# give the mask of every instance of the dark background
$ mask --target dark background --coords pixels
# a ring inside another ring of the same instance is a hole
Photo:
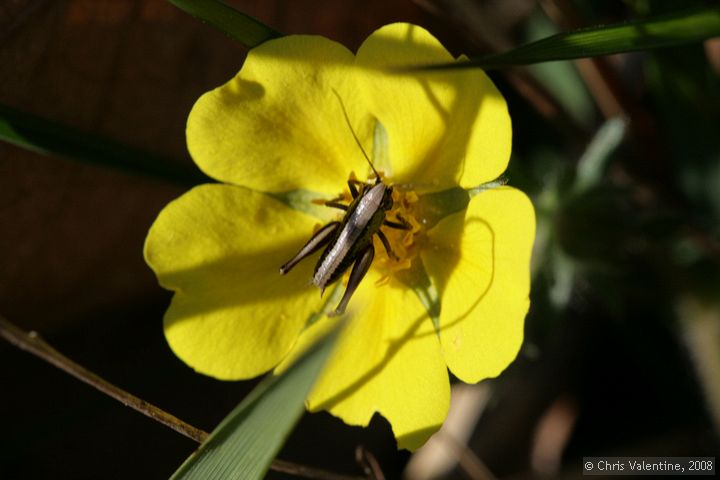
[[[498,379],[483,384],[492,395],[467,446],[496,476],[506,478],[579,477],[582,455],[717,455],[720,400],[719,220],[720,216],[720,48],[717,41],[649,54],[635,54],[576,65],[571,76],[552,63],[544,70],[491,73],[508,102],[514,125],[514,151],[509,182],[531,194],[548,237],[538,250],[526,342],[517,361]],[[256,383],[225,383],[197,375],[171,354],[162,335],[162,316],[170,298],[141,259],[147,229],[163,206],[189,188],[196,171],[185,149],[184,124],[196,97],[231,78],[241,66],[246,51],[227,37],[162,0],[6,0],[0,4],[0,104],[155,154],[162,165],[191,174],[175,182],[114,167],[33,153],[0,141],[0,313],[21,327],[38,332],[63,353],[112,382],[200,428],[211,430]],[[4,343],[0,343],[0,478],[167,478],[194,449],[195,443],[130,410],[45,363]],[[533,25],[557,30],[639,17],[674,8],[672,2],[649,2],[400,0],[334,1],[249,0],[228,2],[284,33],[322,34],[355,49],[375,28],[397,20],[425,25],[454,53],[479,54],[514,46],[533,36]],[[388,422],[376,416],[369,429],[350,428],[325,413],[304,416],[279,458],[346,473],[361,474],[353,452],[361,443],[375,455],[388,478],[399,477],[410,455],[396,450]],[[603,119],[619,114],[632,119],[628,136],[602,177],[581,195],[570,194],[576,163]],[[569,77],[584,89],[576,98],[561,86]],[[449,476],[469,476],[460,468]]]

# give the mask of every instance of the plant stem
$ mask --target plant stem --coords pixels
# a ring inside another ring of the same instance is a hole
[[[0,337],[4,338],[14,346],[29,353],[45,361],[140,413],[199,443],[204,441],[208,433],[185,422],[154,405],[112,384],[60,353],[33,331],[27,332],[19,328],[0,314]],[[358,480],[366,478],[341,474],[277,459],[272,462],[270,469],[306,478],[312,478],[322,480]]]

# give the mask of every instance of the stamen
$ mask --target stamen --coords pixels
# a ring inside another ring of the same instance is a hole
[[[376,286],[386,285],[397,271],[409,269],[413,260],[418,255],[417,241],[422,229],[420,222],[415,218],[415,208],[418,201],[418,195],[413,191],[402,190],[397,188],[393,190],[393,207],[386,215],[386,219],[409,225],[411,229],[401,229],[382,227],[382,230],[387,238],[392,249],[398,260],[390,258],[382,247],[376,246],[376,257],[373,267],[379,270],[382,274],[380,279],[376,282]]]
[[[423,233],[424,228],[416,216],[416,208],[419,198],[415,191],[398,188],[393,188],[393,208],[386,213],[386,220],[405,225],[409,225],[410,229],[401,229],[384,226],[380,228],[387,239],[392,251],[396,255],[396,259],[390,257],[378,236],[373,234],[373,242],[375,242],[375,257],[371,267],[380,273],[380,278],[375,282],[375,286],[380,287],[389,283],[396,272],[409,269],[414,259],[419,253],[419,240]],[[348,187],[335,199],[339,202],[349,204],[352,200],[352,195]],[[351,172],[349,179],[354,182],[358,181],[355,173]],[[379,171],[380,181],[385,180],[383,171]],[[366,181],[371,184],[375,178],[372,174]],[[342,280],[346,285],[348,275],[344,275]],[[317,201],[322,203],[327,202],[327,199]]]

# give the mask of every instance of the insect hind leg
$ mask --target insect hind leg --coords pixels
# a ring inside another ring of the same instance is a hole
[[[348,209],[348,205],[346,205],[334,200],[330,200],[332,201],[325,201],[323,205],[327,207],[339,209],[345,211],[349,210]]]
[[[300,250],[295,256],[282,266],[280,268],[280,274],[283,275],[287,273],[298,263],[305,258],[329,243],[332,237],[332,235],[339,226],[341,222],[331,222],[316,232],[304,246]]]
[[[368,271],[372,263],[374,256],[374,247],[370,244],[363,252],[358,260],[354,263],[345,292],[340,302],[334,311],[328,316],[334,316],[341,315],[345,310],[350,299],[360,283]]]

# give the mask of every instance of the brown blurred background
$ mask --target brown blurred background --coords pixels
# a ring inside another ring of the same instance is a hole
[[[163,206],[191,186],[109,167],[33,153],[0,141],[0,313],[27,330],[35,330],[65,354],[119,386],[167,410],[201,429],[211,430],[252,387],[254,382],[223,383],[196,375],[172,355],[162,336],[162,316],[171,296],[160,288],[142,259],[142,245],[149,226]],[[715,455],[719,445],[693,365],[671,325],[639,306],[622,314],[635,323],[619,322],[586,290],[550,325],[541,308],[528,319],[528,342],[517,362],[497,382],[468,446],[495,476],[518,478],[553,476],[577,477],[582,455]],[[204,92],[226,81],[240,68],[246,51],[227,37],[162,0],[3,0],[0,4],[0,104],[153,153],[181,171],[195,171],[185,148],[184,125],[192,104]],[[193,442],[126,408],[54,368],[4,343],[0,343],[0,416],[4,433],[0,442],[0,478],[167,478],[194,448]],[[284,33],[322,34],[355,49],[376,27],[398,20],[425,25],[455,53],[474,54],[512,46],[522,39],[517,29],[537,7],[535,2],[521,0],[488,2],[373,0],[250,0],[228,2]],[[400,477],[410,454],[396,451],[388,423],[377,417],[368,429],[350,428],[326,414],[305,415],[279,458],[347,473],[361,474],[354,457],[355,446],[363,444],[375,455],[388,478]],[[518,149],[554,128],[571,156],[580,150],[603,115],[603,105],[592,105],[589,124],[565,125],[566,118],[543,103],[543,95],[523,95],[524,81],[506,75],[492,74],[511,105]],[[473,30],[457,26],[464,7],[484,21]],[[604,9],[605,20],[621,20],[626,13],[620,5]],[[467,466],[447,472],[447,476],[468,476]],[[476,404],[488,398],[482,391],[474,397]],[[520,162],[516,170],[539,167]]]

